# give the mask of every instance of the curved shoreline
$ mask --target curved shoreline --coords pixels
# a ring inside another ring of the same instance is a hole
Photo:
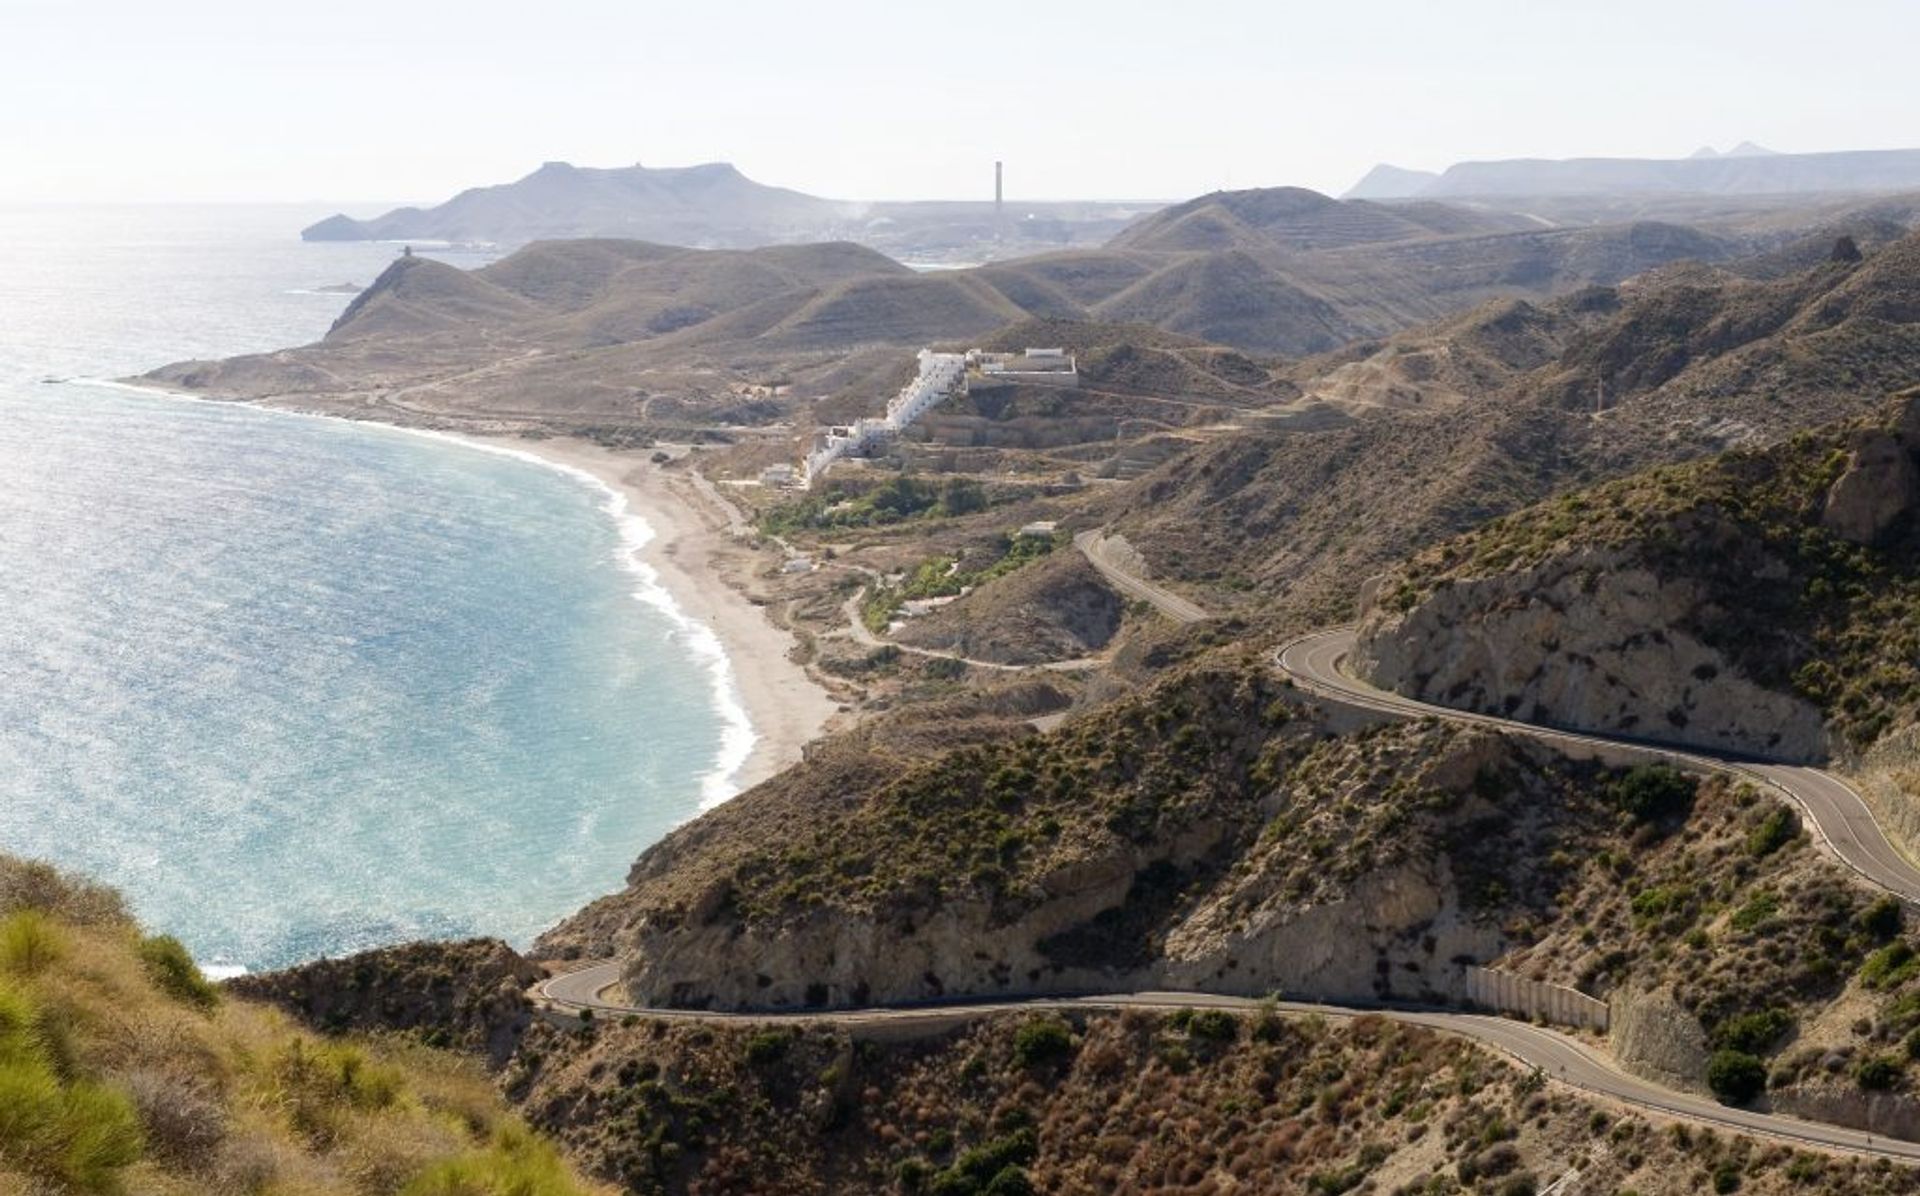
[[[669,487],[659,469],[644,458],[620,453],[583,440],[560,437],[537,440],[402,428],[520,457],[588,479],[613,497],[609,513],[646,529],[646,536],[629,538],[628,547],[636,573],[653,593],[640,595],[687,632],[697,654],[712,652],[717,700],[735,703],[743,718],[746,742],[722,743],[721,752],[739,753],[720,785],[702,795],[703,812],[794,764],[840,707],[789,655],[797,640],[722,578],[712,562],[717,549],[732,539],[723,519],[711,518]]]
[[[693,656],[711,677],[714,707],[724,727],[712,770],[701,778],[700,812],[704,812],[796,763],[840,707],[789,655],[797,641],[721,578],[711,564],[716,549],[731,538],[723,520],[712,521],[666,485],[660,471],[645,459],[572,437],[528,438],[505,432],[495,435],[417,427],[375,418],[361,419],[261,400],[213,398],[131,380],[76,377],[70,383],[102,386],[178,401],[245,407],[275,414],[373,427],[518,459],[528,464],[562,472],[605,493],[604,512],[615,522],[623,541],[623,565],[640,582],[634,596],[667,617],[686,637]]]

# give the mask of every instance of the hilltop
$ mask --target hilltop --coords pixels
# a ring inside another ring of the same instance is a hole
[[[842,213],[842,204],[755,182],[725,162],[678,168],[584,168],[551,161],[516,182],[469,189],[433,209],[402,208],[365,221],[336,215],[302,230],[302,238],[311,241],[365,240],[517,243],[541,239],[584,237],[619,237],[675,243],[738,247],[788,239],[830,223]]]

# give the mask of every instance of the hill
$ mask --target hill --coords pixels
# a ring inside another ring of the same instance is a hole
[[[477,1060],[388,1037],[318,1037],[269,1007],[222,993],[205,982],[178,941],[143,933],[111,892],[41,865],[0,856],[0,1192],[21,1193],[286,1192],[370,1196],[516,1192],[528,1196],[590,1196],[605,1189],[578,1180],[550,1145],[509,1112]]]
[[[1913,725],[1920,700],[1920,396],[1872,420],[1797,436],[1783,444],[1641,475],[1512,516],[1427,551],[1382,582],[1380,603],[1365,624],[1358,664],[1383,685],[1474,708],[1529,712],[1538,720],[1774,756],[1817,760],[1865,752],[1891,730]]]
[[[303,230],[302,238],[311,241],[364,240],[516,243],[542,239],[582,237],[619,237],[682,244],[746,246],[795,237],[833,222],[842,209],[833,202],[754,182],[725,162],[678,168],[586,168],[551,161],[516,182],[470,189],[431,209],[401,208],[364,222],[337,215]]]
[[[1534,226],[1522,218],[1433,204],[1405,210],[1359,201],[1337,200],[1304,188],[1284,187],[1212,193],[1157,212],[1137,223],[1109,242],[1109,248],[1183,253],[1267,248],[1306,251],[1425,237],[1440,233],[1501,232]]]
[[[714,394],[784,376],[795,390],[829,391],[845,382],[849,357],[941,341],[970,341],[1028,319],[1145,325],[1257,353],[1306,355],[1389,334],[1501,297],[1551,298],[1590,283],[1616,283],[1645,270],[1683,260],[1724,261],[1740,250],[1739,240],[1657,222],[1560,229],[1449,205],[1343,203],[1306,191],[1286,188],[1208,196],[1135,224],[1107,248],[1074,248],[962,269],[917,272],[850,241],[707,250],[605,238],[537,242],[466,276],[419,258],[404,259],[361,294],[320,344],[221,362],[180,362],[150,375],[163,385],[226,397],[263,398],[365,409],[368,396],[405,392],[404,418],[480,418],[485,411],[522,420],[550,415],[629,423],[662,391],[691,425]]]
[[[1658,464],[1706,456],[1738,444],[1767,444],[1820,424],[1865,413],[1890,392],[1920,382],[1913,341],[1920,328],[1908,296],[1920,274],[1920,239],[1910,236],[1858,262],[1827,262],[1790,277],[1760,282],[1698,267],[1651,273],[1621,287],[1588,289],[1546,304],[1492,304],[1462,318],[1301,364],[1292,376],[1305,394],[1374,417],[1313,434],[1259,430],[1200,446],[1100,506],[1100,518],[1117,526],[1163,575],[1215,591],[1274,594],[1265,612],[1323,618],[1350,612],[1360,579],[1437,540],[1558,493]]]

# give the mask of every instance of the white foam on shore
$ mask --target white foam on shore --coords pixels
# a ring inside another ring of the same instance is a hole
[[[721,741],[711,769],[700,778],[700,808],[704,813],[739,793],[737,779],[759,742],[724,644],[712,629],[682,609],[642,552],[658,534],[642,515],[632,511],[627,494],[586,469],[526,450],[460,434],[366,420],[355,420],[332,414],[272,408],[235,400],[222,400],[156,387],[114,380],[75,378],[70,382],[120,389],[153,396],[300,418],[325,420],[434,440],[472,450],[505,456],[562,473],[602,492],[602,509],[617,527],[622,540],[621,565],[639,581],[632,595],[667,618],[708,675],[713,708],[722,721]]]

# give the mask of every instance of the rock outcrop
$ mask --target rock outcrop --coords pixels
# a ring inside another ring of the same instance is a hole
[[[416,943],[366,952],[335,961],[325,959],[277,972],[246,975],[226,982],[227,990],[242,998],[273,1003],[322,1032],[383,1030],[410,1033],[435,1046],[454,1047],[484,1053],[497,1067],[511,1055],[532,1015],[527,991],[544,973],[497,939],[477,939],[454,943]]]
[[[1846,469],[1829,491],[1821,518],[1824,527],[1849,540],[1864,545],[1878,544],[1898,524],[1911,517],[1920,504],[1920,397],[1909,401],[1897,425],[1892,430],[1864,430],[1853,435]]]
[[[1536,567],[1445,585],[1407,611],[1374,608],[1363,620],[1352,665],[1375,685],[1434,703],[1584,730],[1782,758],[1818,760],[1828,757],[1828,735],[1821,710],[1811,702],[1744,678],[1732,661],[1692,631],[1722,617],[1715,597],[1689,578],[1657,576],[1629,551],[1590,549],[1550,558]]]
[[[1611,996],[1610,1045],[1616,1058],[1627,1070],[1667,1086],[1687,1091],[1706,1092],[1704,1077],[1709,1054],[1706,1034],[1698,1019],[1677,1001],[1670,991],[1663,989],[1650,992],[1621,990]]]

